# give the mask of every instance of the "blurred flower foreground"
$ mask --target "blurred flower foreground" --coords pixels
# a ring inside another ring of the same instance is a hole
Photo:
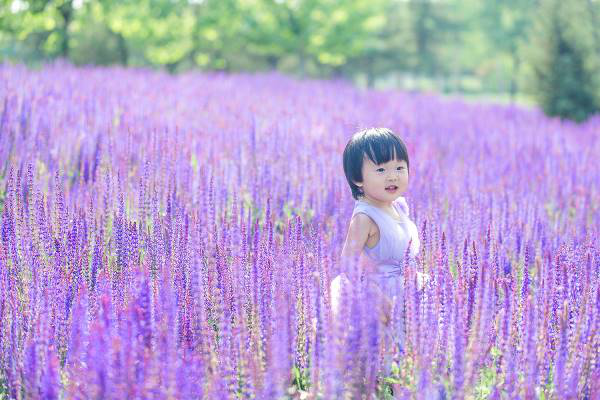
[[[87,68],[56,63],[34,71],[18,65],[0,65],[0,200],[1,222],[0,267],[0,397],[23,399],[81,398],[260,399],[366,399],[391,397],[390,387],[397,398],[600,398],[600,173],[600,117],[579,125],[546,118],[539,110],[452,100],[421,93],[361,91],[341,81],[300,81],[277,74],[186,73],[174,76],[145,69]],[[365,282],[345,290],[339,320],[332,315],[329,282],[343,269],[356,274],[356,265],[340,265],[339,256],[354,204],[342,170],[341,153],[352,132],[368,126],[388,126],[406,141],[410,153],[411,179],[406,198],[422,239],[421,257],[404,268],[407,297],[393,306],[391,328],[397,327],[401,310],[407,314],[405,354],[388,342],[374,312],[375,303]],[[417,270],[433,277],[421,292],[414,283]],[[384,357],[393,357],[392,372],[382,374]]]

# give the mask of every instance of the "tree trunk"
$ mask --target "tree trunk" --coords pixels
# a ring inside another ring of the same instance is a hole
[[[344,66],[342,65],[337,65],[332,68],[332,71],[331,76],[335,79],[340,79],[344,78],[345,75],[344,70]]]
[[[65,58],[69,58],[70,47],[69,34],[68,30],[73,18],[73,9],[72,0],[68,0],[70,1],[66,1],[58,7],[58,10],[63,19],[63,25],[60,30],[62,34],[60,49],[60,55]]]
[[[277,69],[279,58],[278,56],[270,54],[266,56],[266,60],[267,64],[271,70],[277,70]]]
[[[373,70],[373,63],[371,57],[367,58],[367,66],[366,70],[367,78],[367,85],[368,89],[373,88],[374,84],[375,78]]]
[[[415,18],[413,28],[415,37],[417,60],[416,66],[420,73],[435,75],[430,69],[430,60],[428,60],[429,34],[428,28],[425,21],[429,18],[430,12],[430,4],[426,2],[415,4],[416,11],[414,17]]]
[[[117,39],[120,63],[125,66],[129,65],[128,64],[128,58],[129,54],[126,41],[124,37],[121,33],[115,33]]]
[[[299,72],[301,77],[304,78],[306,77],[306,57],[302,49],[298,49],[297,53],[299,57]]]
[[[509,90],[510,104],[514,103],[518,89],[516,77],[520,66],[520,59],[516,47],[511,48],[511,56],[513,64],[512,74],[511,75],[509,85]]]

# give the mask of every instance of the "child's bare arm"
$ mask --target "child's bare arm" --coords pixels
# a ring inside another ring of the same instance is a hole
[[[346,238],[342,249],[341,258],[342,265],[347,262],[352,262],[360,258],[363,248],[369,236],[372,222],[366,214],[358,213],[351,219]],[[341,293],[342,280],[347,284],[351,283],[343,269],[340,274],[333,279],[331,283],[332,303],[332,310],[337,314]]]
[[[343,248],[341,257],[342,261],[346,260],[350,261],[359,259],[362,254],[365,245],[369,237],[370,232],[374,224],[370,218],[366,215],[358,212],[351,220],[346,239]],[[373,288],[375,295],[382,304],[383,316],[383,321],[388,324],[392,305],[390,300],[381,290],[376,284]],[[367,262],[359,262],[358,265],[362,266],[369,267],[369,260],[363,260]],[[343,272],[340,278],[344,279],[348,278]]]
[[[351,220],[346,239],[342,250],[341,261],[351,261],[359,259],[362,254],[363,249],[368,239],[374,223],[367,215],[358,212]],[[385,324],[389,324],[392,304],[390,299],[385,295],[377,285],[372,286],[376,297],[382,306],[382,319]],[[332,309],[337,313],[341,280],[348,282],[348,277],[343,272],[332,281],[332,291],[335,295],[332,298]],[[358,265],[369,265],[368,262],[359,262]]]
[[[351,219],[341,256],[342,260],[351,260],[358,259],[362,252],[364,245],[368,239],[372,223],[370,218],[366,215],[362,213],[358,213]]]

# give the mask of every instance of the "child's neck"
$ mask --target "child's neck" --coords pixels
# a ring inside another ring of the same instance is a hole
[[[373,206],[384,209],[392,209],[392,201],[388,202],[384,202],[373,199],[367,196],[362,196],[361,200],[368,203]]]

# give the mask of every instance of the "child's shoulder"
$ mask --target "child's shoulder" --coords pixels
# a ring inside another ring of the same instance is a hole
[[[358,231],[364,232],[365,230],[368,234],[370,237],[377,228],[377,224],[370,215],[364,212],[355,212],[351,218],[350,223],[350,230],[356,229]]]
[[[359,200],[356,200],[355,204],[351,219],[359,219],[363,224],[367,224],[376,225],[374,220],[375,216],[372,209],[369,204]]]

